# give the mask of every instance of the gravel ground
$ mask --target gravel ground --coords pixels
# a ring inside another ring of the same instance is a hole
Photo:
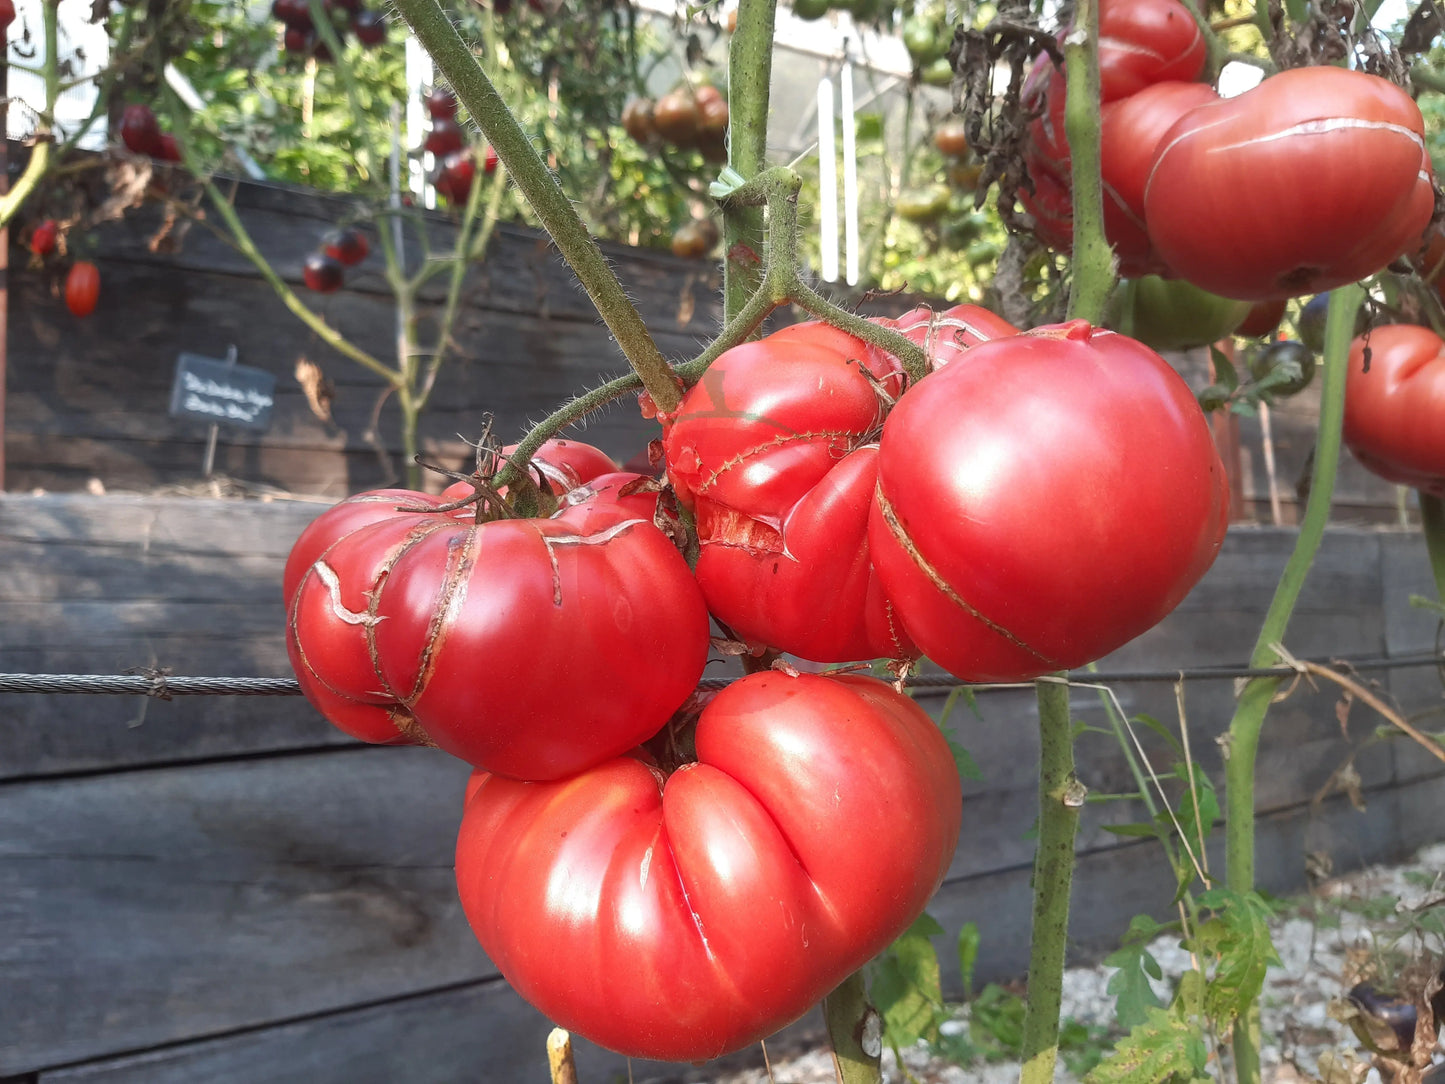
[[[1445,843],[1423,849],[1406,864],[1368,868],[1326,883],[1272,923],[1273,940],[1283,966],[1270,968],[1262,999],[1263,1058],[1265,1084],[1296,1084],[1315,1080],[1319,1056],[1327,1051],[1354,1052],[1358,1046],[1351,1031],[1328,1016],[1328,1004],[1369,972],[1373,962],[1392,948],[1396,914],[1430,901],[1445,902]],[[1015,1061],[961,1066],[933,1058],[923,1045],[903,1052],[908,1076],[900,1072],[890,1051],[883,1056],[887,1084],[934,1084],[1004,1084],[1018,1080],[1019,1065]],[[1112,969],[1102,966],[1069,969],[1064,978],[1063,1014],[1082,1023],[1109,1026],[1113,1018],[1113,998],[1105,992]],[[818,1044],[791,1050],[770,1050],[773,1084],[835,1084],[831,1054]],[[1165,974],[1158,991],[1168,1000],[1168,982],[1190,968],[1189,956],[1173,937],[1157,939],[1149,948]],[[710,1074],[705,1068],[682,1079],[703,1084],[768,1084],[770,1078],[759,1051],[756,1068]],[[1075,1076],[1060,1068],[1057,1084],[1077,1084]],[[1378,1072],[1372,1069],[1363,1084],[1381,1084]],[[1419,942],[1408,939],[1397,946],[1402,949],[1419,948]],[[1445,946],[1430,943],[1424,947],[1439,953]],[[963,1016],[950,1025],[965,1028]],[[1390,897],[1400,900],[1392,910]]]

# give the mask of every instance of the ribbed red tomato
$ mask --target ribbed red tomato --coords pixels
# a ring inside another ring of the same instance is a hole
[[[68,273],[65,285],[65,299],[67,307],[72,314],[79,318],[89,316],[96,309],[101,284],[99,271],[95,264],[88,261],[76,261]]]
[[[942,733],[917,704],[875,679],[762,672],[722,690],[703,711],[696,730],[696,761],[667,773],[641,756],[612,760],[570,780],[530,785],[490,776],[474,777],[457,845],[457,881],[464,910],[484,950],[512,985],[552,1020],[605,1047],[635,1057],[694,1062],[739,1049],[796,1019],[905,929],[919,914],[947,870],[962,822],[960,784]]]
[[[726,352],[687,394],[675,414],[664,420],[667,473],[680,499],[694,511],[700,547],[695,573],[713,615],[742,640],[822,662],[911,657],[916,651],[899,628],[872,571],[867,548],[867,523],[876,475],[876,440],[889,406],[903,392],[904,374],[896,359],[829,325],[805,322]],[[1016,329],[977,306],[959,306],[939,315],[920,308],[895,321],[886,319],[943,365],[982,339]]]
[[[550,519],[501,520],[479,524],[445,513],[400,510],[394,493],[352,499],[325,528],[303,535],[288,569],[288,648],[302,687],[330,721],[365,741],[430,743],[489,771],[521,778],[556,779],[618,754],[654,734],[693,691],[707,658],[709,630],[705,605],[685,562],[666,536],[630,503],[605,495],[567,507]],[[432,509],[440,502],[422,494],[404,494],[405,507]]]
[[[1353,342],[1349,359],[1343,438],[1358,460],[1373,472],[1394,483],[1411,486],[1438,497],[1445,497],[1445,342],[1430,329],[1409,325],[1382,326]],[[1369,372],[1364,369],[1364,350],[1370,350]]]
[[[1433,211],[1434,197],[1420,109],[1406,92],[1380,77],[1336,67],[1306,67],[1282,72],[1242,95],[1199,107],[1185,114],[1163,137],[1145,191],[1145,218],[1154,248],[1174,272],[1215,294],[1246,300],[1267,300],[1323,291],[1373,274],[1416,245]]]
[[[553,438],[546,441],[530,459],[530,466],[534,475],[549,491],[553,496],[560,497],[601,476],[619,472],[621,468],[610,456],[594,446],[580,441]],[[475,492],[475,487],[469,481],[459,481],[445,488],[441,496],[444,502],[459,500]],[[503,447],[499,456],[504,460],[516,450],[516,444]]]
[[[1165,81],[1193,81],[1199,78],[1207,59],[1207,46],[1199,27],[1186,6],[1177,0],[1103,0],[1099,5],[1100,34],[1099,56],[1101,101],[1106,103],[1135,94],[1152,84]]]
[[[1093,661],[1148,629],[1174,608],[1214,561],[1227,526],[1228,484],[1207,423],[1187,385],[1157,354],[1131,339],[1075,321],[975,346],[964,363],[947,366],[908,390],[890,415],[882,434],[878,486],[868,539],[874,566],[903,629],[929,658],[964,680],[1020,680]]]

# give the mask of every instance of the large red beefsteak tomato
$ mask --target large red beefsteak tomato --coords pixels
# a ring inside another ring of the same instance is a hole
[[[960,781],[941,731],[920,707],[882,682],[855,676],[789,675],[775,671],[751,675],[722,690],[703,711],[696,730],[696,761],[668,774],[640,756],[612,760],[570,780],[539,784],[475,775],[457,843],[458,890],[467,916],[486,953],[523,997],[560,1025],[628,1056],[684,1061],[708,1059],[757,1041],[800,1016],[911,924],[941,882],[954,850],[961,823]]]
[[[931,375],[904,394],[885,424],[879,458],[879,482],[868,536],[873,564],[902,627],[924,654],[957,676],[972,680],[1020,680],[1093,661],[1150,628],[1177,605],[1213,562],[1226,531],[1228,487],[1206,420],[1185,382],[1154,351],[1126,337],[1076,321],[978,345],[960,362]]]
[[[1408,325],[1381,326],[1354,341],[1349,358],[1343,436],[1348,447],[1364,466],[1393,483],[1411,486],[1438,497],[1445,497],[1445,342],[1430,329]],[[1364,349],[1370,352],[1369,371],[1364,370]]]
[[[1382,78],[1357,71],[1327,66],[1292,69],[1271,77],[1244,94],[1190,110],[1163,136],[1145,189],[1145,220],[1154,248],[1174,272],[1212,293],[1253,302],[1324,291],[1375,273],[1416,245],[1433,211],[1434,198],[1421,111],[1406,91]]]
[[[571,774],[630,748],[655,733],[691,693],[706,661],[710,630],[703,600],[682,556],[633,499],[611,492],[568,506],[551,519],[516,519],[477,523],[451,513],[399,510],[395,491],[356,498],[328,514],[337,533],[303,534],[286,583],[296,582],[289,604],[288,649],[304,692],[333,723],[364,741],[429,743],[490,771],[522,778],[549,779]],[[435,507],[436,498],[404,493],[403,507]]]

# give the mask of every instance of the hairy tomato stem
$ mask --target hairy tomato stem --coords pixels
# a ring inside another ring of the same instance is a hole
[[[1065,129],[1071,157],[1072,209],[1072,285],[1067,311],[1070,319],[1083,319],[1094,325],[1101,323],[1116,276],[1116,260],[1104,233],[1100,138],[1100,80],[1098,58],[1099,13],[1097,0],[1077,0],[1074,25],[1064,39],[1066,92]]]

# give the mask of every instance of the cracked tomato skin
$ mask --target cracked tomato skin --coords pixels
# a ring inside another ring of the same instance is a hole
[[[693,510],[701,549],[695,572],[711,612],[738,638],[821,663],[914,656],[917,652],[902,632],[873,572],[867,549],[867,519],[876,477],[876,438],[890,405],[902,392],[906,380],[898,361],[841,330],[821,323],[803,323],[729,351],[719,358],[665,423],[664,446],[668,476],[681,500]],[[960,306],[937,315],[921,307],[896,320],[878,319],[924,347],[937,366],[949,363],[979,341],[1017,329],[977,306]]]
[[[1430,329],[1409,325],[1392,325],[1375,328],[1370,334],[1353,340],[1348,364],[1343,437],[1350,450],[1363,465],[1388,481],[1413,487],[1434,496],[1445,498],[1445,342]],[[1364,370],[1364,350],[1370,350],[1369,371]]]
[[[949,366],[911,388],[893,410],[883,431],[869,542],[875,569],[904,629],[926,656],[965,680],[1023,680],[1097,659],[1153,626],[1181,601],[1217,556],[1227,525],[1227,482],[1206,421],[1185,382],[1151,349],[1123,336],[1075,320],[974,347],[965,364]]]
[[[1242,300],[1261,301],[1321,292],[1375,273],[1416,245],[1433,212],[1434,196],[1421,112],[1408,93],[1381,77],[1340,67],[1307,67],[1281,72],[1241,95],[1195,108],[1182,116],[1162,138],[1145,188],[1144,207],[1149,236],[1157,253],[1176,274],[1213,293]]]
[[[654,734],[693,691],[706,659],[710,635],[704,601],[683,558],[632,497],[622,500],[603,495],[567,507],[552,518],[501,520],[479,524],[443,512],[396,512],[392,495],[337,514],[349,531],[322,548],[300,575],[289,609],[288,648],[304,690],[331,722],[364,741],[429,743],[491,772],[527,779],[551,779],[571,774],[621,753]],[[302,535],[299,566],[323,540]],[[381,507],[394,509],[387,517],[352,526]]]
[[[922,709],[884,683],[858,676],[790,675],[775,671],[753,674],[725,688],[704,708],[696,732],[696,761],[667,775],[641,756],[613,759],[565,782],[529,784],[474,774],[458,840],[456,866],[460,901],[481,945],[515,989],[557,1024],[627,1056],[698,1062],[744,1047],[798,1018],[915,920],[947,871],[961,826],[959,778],[941,731]]]

